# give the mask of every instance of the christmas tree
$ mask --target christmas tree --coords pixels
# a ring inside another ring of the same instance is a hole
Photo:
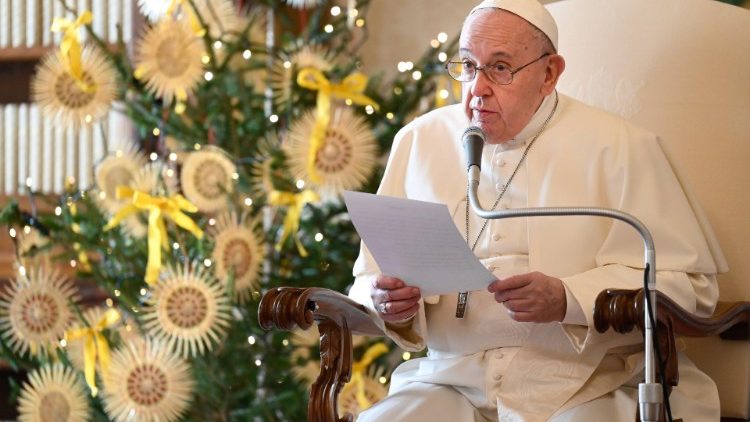
[[[228,0],[138,0],[146,22],[134,46],[104,44],[91,29],[91,13],[62,4],[77,20],[56,20],[55,28],[63,33],[61,46],[42,61],[33,82],[34,100],[63,127],[93,125],[113,106],[122,110],[138,130],[138,146],[110,151],[95,167],[95,185],[79,187],[71,180],[64,196],[36,200],[52,202],[49,212],[22,209],[13,201],[0,210],[0,222],[18,246],[17,278],[0,294],[0,359],[29,374],[27,382],[13,385],[13,400],[22,420],[38,420],[38,414],[69,416],[65,420],[305,420],[307,388],[318,374],[317,332],[264,332],[257,323],[257,304],[264,291],[278,286],[323,287],[345,292],[352,280],[351,268],[360,246],[340,195],[344,190],[375,191],[395,132],[413,117],[460,96],[442,69],[454,46],[441,34],[415,62],[402,63],[394,79],[361,74],[358,49],[366,40],[368,0],[350,1],[347,8],[325,0],[233,2]],[[355,339],[359,385],[344,389],[341,410],[356,413],[385,394],[390,370],[408,355],[381,339]],[[82,305],[80,286],[89,286],[99,306]],[[56,269],[62,264],[75,269],[75,283]],[[89,43],[79,41],[83,30],[88,32]]]

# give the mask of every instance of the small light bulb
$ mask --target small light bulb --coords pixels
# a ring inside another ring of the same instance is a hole
[[[98,195],[100,200],[105,200],[107,196],[105,191],[100,191]]]
[[[249,49],[245,49],[242,54],[243,58],[247,60],[251,58],[252,54],[252,53]]]
[[[299,189],[303,189],[305,185],[305,181],[301,179],[298,179],[296,182],[296,187]]]
[[[386,118],[389,120],[393,120],[395,116],[394,115],[392,112],[388,112],[386,115]]]
[[[85,122],[87,123],[91,123],[93,119],[92,115],[88,114],[86,114],[84,118]]]
[[[252,206],[253,202],[252,198],[248,197],[247,196],[244,200],[244,204],[249,207]]]
[[[387,382],[387,378],[383,376],[379,377],[378,381],[382,384],[386,384]]]
[[[214,218],[210,218],[208,221],[208,223],[210,226],[214,226],[216,224],[216,220]]]
[[[254,363],[255,363],[255,365],[259,367],[259,365],[260,367],[262,363],[260,359],[256,359]]]
[[[140,294],[141,296],[145,296],[148,292],[145,288],[141,288],[140,290]]]
[[[70,262],[70,266],[73,268],[76,268],[77,266],[77,262],[75,260],[71,260]]]
[[[247,339],[248,343],[251,345],[255,344],[256,342],[256,340],[254,336],[249,336]]]
[[[330,12],[332,16],[339,16],[341,12],[341,8],[339,6],[335,6],[331,8]]]
[[[62,212],[62,208],[60,206],[56,206],[54,212],[56,216],[60,216]]]
[[[60,347],[65,348],[67,345],[67,341],[64,339],[62,339],[59,341]]]
[[[316,233],[314,237],[315,241],[319,242],[323,240],[324,237],[322,233]]]
[[[218,49],[222,48],[223,45],[221,41],[219,40],[218,40],[213,43],[214,48]]]
[[[166,170],[166,173],[167,177],[173,177],[174,175],[174,170],[170,168]]]
[[[437,36],[437,38],[440,43],[444,43],[447,41],[448,37],[448,35],[444,32],[440,32]]]
[[[238,180],[239,178],[239,173],[235,172],[232,175],[232,179],[234,180]]]
[[[370,115],[374,113],[374,107],[371,105],[367,105],[365,108],[365,110],[366,114]]]
[[[209,267],[212,265],[212,261],[210,259],[206,258],[205,260],[204,258],[203,264],[204,262],[204,266]]]
[[[155,136],[159,136],[161,132],[159,128],[157,127],[152,130],[153,135]]]
[[[18,272],[20,276],[25,277],[26,275],[26,270],[25,266],[22,265],[18,267]]]
[[[289,345],[289,341],[287,339],[283,339],[282,341],[282,345],[284,346],[288,346]]]
[[[365,20],[363,18],[359,18],[355,21],[355,25],[359,28],[362,28],[365,24]]]
[[[422,73],[419,71],[414,71],[412,74],[412,78],[415,80],[420,80],[422,77]]]
[[[194,144],[194,149],[197,151],[201,149],[201,144],[197,143]]]
[[[25,227],[24,225],[23,232],[28,235],[31,231],[31,227],[27,225]]]
[[[204,78],[206,81],[210,81],[212,80],[214,76],[212,72],[208,71],[204,73]]]
[[[274,123],[278,122],[279,118],[278,115],[274,114],[273,114],[269,116],[269,121],[273,123]]]
[[[111,298],[107,298],[105,301],[107,307],[113,307],[114,304],[112,299]]]
[[[440,42],[436,39],[432,39],[430,42],[430,46],[433,48],[438,48],[440,46]]]
[[[332,33],[334,29],[333,26],[334,25],[328,24],[326,26],[325,24],[324,31],[327,33]]]
[[[292,67],[292,63],[289,61],[284,61],[283,66],[286,69],[290,69]]]
[[[172,244],[174,250],[178,250],[180,247],[179,243],[178,242],[174,242],[173,245]]]
[[[121,295],[121,291],[116,289],[114,291],[115,296],[118,297]]]
[[[201,60],[203,64],[207,64],[210,63],[210,57],[207,55],[203,55],[201,59]]]
[[[173,162],[177,160],[177,154],[175,152],[171,152],[168,157],[170,161],[174,161]]]
[[[150,153],[149,157],[151,161],[156,161],[158,158],[158,154],[154,152]]]
[[[404,352],[402,355],[403,361],[410,360],[411,356],[412,355],[408,352]]]
[[[447,99],[449,96],[449,91],[445,89],[441,89],[438,94],[441,99]]]
[[[438,55],[438,59],[442,62],[448,61],[447,60],[448,58],[446,53],[444,52],[440,52]]]

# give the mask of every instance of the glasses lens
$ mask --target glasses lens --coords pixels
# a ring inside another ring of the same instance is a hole
[[[511,72],[507,67],[502,65],[498,66],[489,67],[486,69],[487,75],[491,80],[497,84],[504,85],[510,84],[512,82],[513,76]]]
[[[458,81],[467,82],[473,80],[474,76],[475,70],[473,66],[465,66],[463,62],[457,61],[450,61],[446,67],[448,72],[450,76]]]

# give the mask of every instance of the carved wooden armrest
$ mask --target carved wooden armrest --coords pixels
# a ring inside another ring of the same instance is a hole
[[[679,381],[677,369],[677,356],[674,336],[705,337],[718,335],[727,340],[750,340],[750,302],[720,302],[714,314],[706,318],[696,316],[686,311],[669,298],[657,291],[658,342],[662,351],[662,356],[666,363],[665,368],[667,382],[674,387]],[[594,316],[595,328],[602,333],[611,328],[620,333],[629,333],[636,327],[643,333],[644,319],[643,289],[633,290],[617,290],[611,289],[603,291],[599,294],[595,303]]]
[[[372,314],[362,305],[357,303],[340,293],[325,288],[301,288],[281,287],[266,292],[261,300],[259,307],[259,321],[262,328],[269,330],[273,328],[292,330],[298,327],[306,331],[316,321],[320,332],[321,372],[311,388],[308,406],[308,422],[317,422],[352,421],[352,414],[346,414],[340,419],[337,414],[337,401],[342,388],[351,379],[352,361],[352,333],[379,336],[384,335],[372,318],[378,318]]]

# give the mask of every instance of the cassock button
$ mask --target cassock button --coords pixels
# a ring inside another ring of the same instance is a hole
[[[501,239],[501,235],[497,234],[494,234],[492,237],[493,240],[495,241],[499,241]]]
[[[502,374],[495,374],[493,378],[494,378],[495,381],[500,381],[502,378]]]
[[[495,160],[495,164],[497,167],[501,167],[505,166],[506,163],[504,159],[500,157],[497,157]]]
[[[500,192],[503,190],[505,185],[502,183],[498,182],[496,185],[496,189],[499,193]]]
[[[495,356],[496,359],[502,359],[504,358],[504,354],[500,352],[498,352]]]

